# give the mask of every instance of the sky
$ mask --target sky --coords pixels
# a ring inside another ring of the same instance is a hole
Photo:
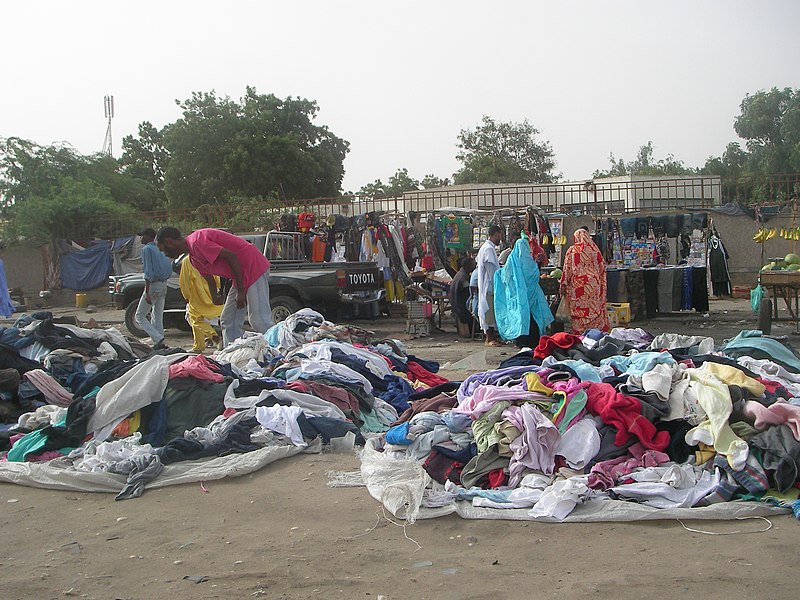
[[[108,93],[115,97],[114,156],[121,155],[121,140],[146,120],[160,127],[181,117],[174,100],[188,98],[193,91],[211,91],[238,99],[249,84],[262,93],[315,99],[321,107],[316,121],[350,142],[343,191],[354,190],[380,177],[384,182],[401,166],[418,179],[429,173],[448,178],[458,169],[456,142],[460,130],[476,126],[484,114],[502,121],[529,120],[552,145],[563,180],[583,180],[609,165],[609,153],[631,160],[641,145],[652,139],[657,159],[672,154],[688,166],[701,166],[709,155],[720,155],[728,142],[736,140],[733,123],[744,95],[775,86],[800,88],[800,2],[727,0],[483,1],[274,1],[140,0],[136,2],[38,1],[0,3],[4,51],[0,81],[0,137],[22,137],[41,144],[66,141],[85,155],[101,150],[106,129],[102,98]]]

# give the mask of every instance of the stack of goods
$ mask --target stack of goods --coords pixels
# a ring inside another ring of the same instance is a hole
[[[716,351],[713,338],[667,334],[655,337],[640,329],[616,329],[609,335],[594,330],[581,337],[565,333],[542,337],[536,349],[525,350],[503,362],[497,370],[472,374],[456,388],[444,386],[419,397],[383,437],[369,440],[362,457],[362,478],[372,495],[397,514],[411,518],[424,518],[455,512],[467,518],[541,519],[554,521],[689,517],[703,518],[787,511],[800,505],[800,360],[793,350],[777,340],[747,330]]]
[[[410,355],[397,340],[373,340],[370,331],[326,322],[319,314],[305,308],[264,334],[248,334],[210,357],[169,350],[137,357],[128,341],[115,329],[89,329],[55,324],[48,318],[2,331],[0,386],[6,424],[2,426],[0,481],[66,489],[119,492],[118,499],[137,497],[148,487],[247,473],[279,458],[336,440],[364,444],[363,433],[383,433],[403,414],[416,394],[447,381],[435,374],[439,365]],[[23,347],[27,358],[11,344]]]

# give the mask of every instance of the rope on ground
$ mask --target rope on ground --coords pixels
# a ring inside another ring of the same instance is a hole
[[[740,530],[727,532],[714,532],[690,528],[685,525],[681,519],[675,519],[681,524],[685,530],[690,532],[708,535],[731,535],[740,534],[761,533],[766,532],[772,529],[773,523],[767,518],[759,516],[748,516],[746,517],[736,517],[736,520],[763,520],[768,524],[766,528],[757,530],[747,531]]]

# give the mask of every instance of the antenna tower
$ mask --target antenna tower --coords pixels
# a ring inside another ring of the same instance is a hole
[[[114,99],[113,95],[106,95],[104,98],[104,113],[107,120],[107,128],[101,152],[110,156],[112,156],[112,120],[114,116]]]

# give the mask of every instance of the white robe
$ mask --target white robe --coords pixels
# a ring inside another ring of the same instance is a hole
[[[486,316],[489,310],[488,298],[487,295],[493,292],[493,286],[494,274],[500,267],[497,254],[496,247],[490,240],[486,240],[479,250],[477,257],[478,287],[478,312],[481,329],[486,332],[490,327],[486,320]]]

